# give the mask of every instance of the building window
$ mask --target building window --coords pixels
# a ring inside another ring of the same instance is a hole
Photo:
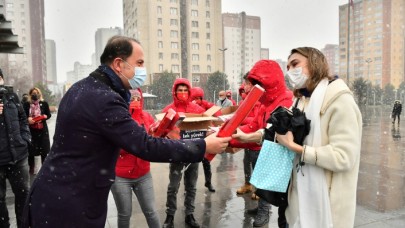
[[[177,73],[179,72],[179,65],[172,65],[171,67],[171,71]]]
[[[162,30],[160,29],[157,30],[157,35],[158,37],[162,37]]]
[[[207,72],[210,73],[211,73],[212,70],[210,65],[208,65],[207,68]]]
[[[159,71],[162,72],[163,70],[163,64],[159,64]]]
[[[199,50],[199,44],[197,43],[192,43],[192,49],[195,50]]]
[[[177,15],[178,13],[177,12],[177,8],[171,7],[170,10],[170,14],[173,15]]]
[[[206,18],[210,18],[210,12],[208,11],[206,11]]]
[[[192,54],[192,60],[195,61],[199,61],[199,55],[197,54]]]
[[[162,18],[158,18],[158,25],[162,25]]]
[[[198,65],[192,65],[192,71],[195,72],[200,72],[200,66]]]
[[[191,36],[192,34],[192,38],[199,38],[199,33],[197,32],[192,32]]]
[[[158,41],[158,48],[163,48],[163,42],[162,41]]]
[[[170,21],[170,25],[175,26],[179,25],[178,24],[178,23],[177,19],[171,19]]]
[[[161,52],[159,52],[159,59],[162,60],[163,60],[163,53]]]
[[[191,0],[191,5],[198,5],[198,0]]]
[[[177,3],[177,0],[170,0],[170,3]]]
[[[209,44],[206,45],[206,50],[209,51],[211,50],[211,45]]]
[[[162,7],[161,6],[157,6],[157,13],[160,14],[162,13]]]
[[[207,57],[207,61],[211,61],[211,55],[208,54]]]
[[[174,49],[178,49],[178,42],[171,42],[171,48]]]
[[[198,17],[198,11],[196,10],[191,10],[191,16],[194,17]]]
[[[198,21],[192,21],[192,27],[198,27]]]
[[[192,81],[194,82],[198,82],[196,83],[200,82],[200,76],[198,75],[194,76],[193,75]]]
[[[206,28],[209,29],[210,27],[210,22],[206,22]]]
[[[173,38],[178,38],[178,31],[174,30],[171,30],[170,32],[170,36]]]
[[[206,33],[206,39],[210,39],[210,33]]]
[[[206,6],[209,7],[210,5],[210,1],[208,0],[206,0]]]
[[[174,60],[178,60],[179,58],[179,54],[177,53],[171,53],[171,59]]]

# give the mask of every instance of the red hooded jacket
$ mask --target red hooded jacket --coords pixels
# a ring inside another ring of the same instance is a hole
[[[206,100],[204,100],[204,92],[202,88],[198,87],[195,87],[191,88],[191,99],[193,102],[193,104],[196,97],[202,97],[201,104],[195,103],[197,104],[206,110],[207,110],[213,106],[214,106],[214,103],[209,102]]]
[[[204,113],[205,109],[196,104],[192,102],[191,95],[191,86],[188,80],[184,78],[179,78],[174,81],[174,83],[172,89],[173,102],[165,107],[162,111],[164,113],[170,108],[178,112],[191,113],[198,113],[196,114]],[[182,101],[177,98],[176,93],[176,89],[178,84],[183,84],[187,86],[189,90],[189,99],[186,101]]]
[[[269,118],[272,111],[279,106],[291,107],[293,100],[293,94],[286,86],[283,73],[277,62],[270,60],[259,60],[250,71],[248,76],[248,80],[256,80],[266,91],[260,99],[261,104],[257,113],[257,114],[250,123],[239,127],[241,130],[246,133],[254,132],[260,129],[265,128],[267,119]],[[254,150],[260,150],[261,146],[254,143],[240,143],[235,140],[231,140],[230,145],[231,147],[240,148],[248,148]]]
[[[150,162],[141,159],[129,153],[122,149],[121,149],[116,165],[116,176],[124,178],[128,178],[135,179],[143,176],[150,171]],[[146,131],[148,131],[150,125],[154,122],[154,118],[147,112],[143,110],[143,104],[144,100],[142,96],[142,90],[138,89],[141,95],[141,109],[134,109],[130,107],[129,111],[132,117],[139,125],[143,125]]]

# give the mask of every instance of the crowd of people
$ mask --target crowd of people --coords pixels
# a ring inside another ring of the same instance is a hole
[[[105,227],[108,195],[112,191],[118,214],[118,228],[129,227],[132,210],[132,193],[136,196],[149,227],[173,227],[181,179],[184,179],[185,224],[190,227],[201,227],[194,215],[199,163],[203,163],[205,186],[211,194],[215,193],[210,162],[204,155],[223,153],[226,148],[243,148],[244,183],[235,194],[250,194],[252,200],[258,200],[257,207],[245,209],[254,216],[253,227],[260,227],[268,223],[270,218],[271,202],[257,195],[250,180],[261,150],[265,132],[269,133],[269,120],[273,111],[280,106],[289,108],[293,105],[305,113],[310,122],[310,130],[302,144],[294,141],[293,129],[288,129],[287,133],[272,132],[272,138],[296,154],[288,191],[288,204],[278,207],[278,227],[336,227],[353,227],[355,214],[357,179],[359,169],[362,122],[361,114],[347,85],[340,79],[330,76],[325,56],[316,48],[304,47],[292,49],[288,59],[288,72],[286,76],[293,87],[293,92],[287,88],[284,75],[277,62],[270,60],[260,60],[245,75],[239,89],[240,105],[256,84],[264,88],[264,93],[232,137],[216,137],[216,132],[206,131],[196,139],[181,139],[181,128],[178,138],[160,138],[151,136],[154,130],[155,120],[143,107],[142,86],[147,76],[142,48],[137,40],[122,36],[114,36],[108,42],[100,59],[101,65],[86,78],[74,84],[67,92],[60,103],[53,143],[51,148],[48,128],[46,122],[51,116],[48,103],[43,99],[40,89],[32,87],[21,102],[16,94],[9,91],[0,93],[0,215],[0,227],[9,227],[9,217],[5,201],[6,179],[10,182],[15,198],[15,210],[18,227]],[[174,81],[172,89],[173,102],[162,109],[163,113],[171,109],[177,112],[190,113],[203,113],[215,104],[204,99],[204,92],[202,88],[192,86],[186,78],[179,78]],[[169,184],[167,188],[166,217],[162,225],[156,209],[150,162],[169,163]],[[216,105],[223,108],[237,105],[230,91],[219,91]],[[29,179],[37,164],[35,157],[40,158],[42,165],[31,186]],[[0,70],[0,86],[4,84],[4,77]],[[222,115],[220,111],[214,115]]]

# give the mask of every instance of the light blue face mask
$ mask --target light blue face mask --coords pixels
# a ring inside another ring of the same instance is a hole
[[[127,79],[130,85],[131,89],[137,89],[141,87],[143,85],[147,75],[147,72],[145,67],[134,67],[134,72],[134,74],[132,78],[128,78],[124,76],[126,75],[120,74],[122,75]],[[129,66],[133,67],[133,66],[128,63],[125,61],[123,61],[129,65]]]

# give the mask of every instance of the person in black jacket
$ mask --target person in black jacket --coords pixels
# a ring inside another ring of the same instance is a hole
[[[396,100],[394,104],[394,106],[392,112],[392,119],[393,119],[392,123],[394,124],[397,116],[398,119],[398,125],[400,122],[400,117],[402,110],[402,105],[400,101],[398,100]]]
[[[35,87],[29,90],[29,94],[28,101],[23,104],[25,112],[28,118],[29,127],[32,137],[32,143],[29,148],[29,154],[28,161],[30,169],[30,174],[34,174],[35,164],[34,156],[41,156],[41,162],[43,163],[50,150],[50,143],[49,132],[48,127],[46,122],[51,116],[51,114],[48,103],[43,99],[41,90]],[[37,117],[42,120],[35,121]]]
[[[144,129],[135,122],[128,111],[130,99],[129,88],[136,89],[142,86],[147,75],[145,71],[143,50],[138,41],[134,39],[122,36],[114,36],[108,41],[103,53],[100,58],[101,65],[87,77],[75,83],[63,97],[59,106],[53,143],[49,154],[33,183],[26,205],[24,215],[24,227],[81,227],[104,228],[106,219],[108,194],[115,177],[115,167],[120,148],[144,160],[155,162],[183,162],[192,163],[202,161],[205,153],[219,153],[225,149],[231,137],[220,138],[213,134],[204,139],[174,140],[153,137],[147,134]]]
[[[24,205],[28,195],[29,185],[28,162],[27,163],[28,152],[27,145],[30,143],[31,137],[28,127],[27,119],[17,95],[4,87],[4,81],[2,73],[0,69],[0,227],[10,227],[9,218],[6,202],[6,179],[8,179],[15,197],[15,211],[18,228],[22,226],[22,218]]]

